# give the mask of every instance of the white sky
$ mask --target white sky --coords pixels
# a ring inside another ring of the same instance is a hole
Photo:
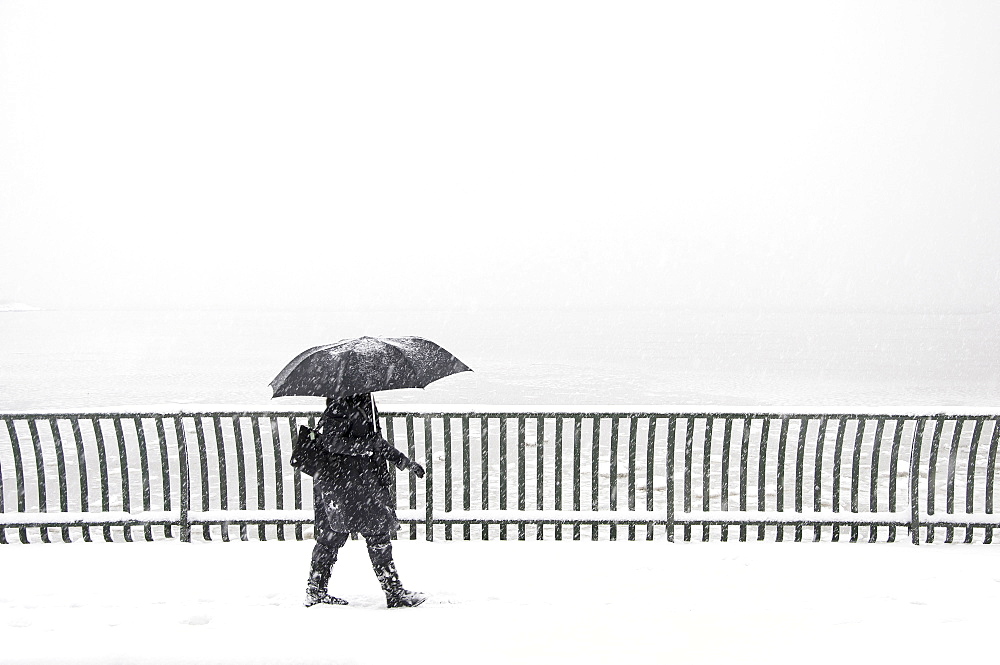
[[[263,3],[255,2],[0,2],[0,298],[43,306],[354,306],[376,302],[389,306],[724,306],[997,309],[1000,299],[1000,6],[994,2],[590,3],[590,2]]]

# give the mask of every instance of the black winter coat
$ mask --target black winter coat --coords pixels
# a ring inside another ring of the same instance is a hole
[[[402,469],[410,467],[411,461],[384,439],[378,429],[377,413],[372,411],[370,397],[364,400],[360,396],[353,402],[337,402],[328,407],[320,419],[322,432],[320,440],[328,452],[327,461],[314,476],[314,491],[317,495],[316,510],[323,508],[325,521],[318,514],[316,522],[337,532],[369,534],[383,534],[398,530],[399,526],[390,491],[393,478],[388,466],[390,462]]]

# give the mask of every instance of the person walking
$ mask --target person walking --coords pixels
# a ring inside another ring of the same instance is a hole
[[[420,477],[425,476],[423,467],[410,459],[382,437],[375,402],[370,392],[337,399],[327,398],[326,408],[319,421],[319,436],[325,455],[313,477],[314,487],[315,539],[305,601],[306,608],[318,604],[348,604],[345,600],[330,595],[327,589],[333,566],[337,560],[339,550],[346,542],[351,533],[359,533],[365,538],[370,559],[376,576],[385,594],[388,607],[414,607],[426,601],[426,595],[405,589],[401,584],[392,555],[391,534],[400,528],[389,489],[394,481],[388,463],[401,470],[407,470]]]

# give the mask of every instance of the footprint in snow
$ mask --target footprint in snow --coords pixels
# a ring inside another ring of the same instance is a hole
[[[211,617],[207,615],[203,614],[196,614],[187,617],[180,620],[180,623],[191,625],[206,625],[211,621]]]
[[[436,599],[430,599],[424,604],[427,606],[438,605],[442,605],[461,604],[464,602],[462,600],[450,598],[440,598]]]

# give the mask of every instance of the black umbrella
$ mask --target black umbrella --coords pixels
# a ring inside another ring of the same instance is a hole
[[[431,341],[418,337],[379,338],[366,336],[311,348],[298,355],[272,380],[273,397],[290,396],[312,396],[341,397],[349,395],[404,388],[422,388],[443,377],[471,369],[443,348]]]

